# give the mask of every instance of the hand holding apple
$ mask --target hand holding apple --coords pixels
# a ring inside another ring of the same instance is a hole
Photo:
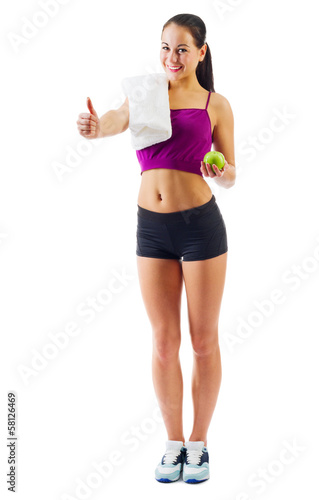
[[[221,152],[215,151],[211,151],[205,154],[203,161],[201,163],[201,167],[200,169],[204,176],[215,177],[222,177],[223,173],[230,167],[224,156]]]

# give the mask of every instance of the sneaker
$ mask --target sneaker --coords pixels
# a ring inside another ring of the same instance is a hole
[[[161,462],[158,465],[155,470],[155,479],[160,482],[170,482],[177,481],[180,477],[182,470],[183,464],[185,460],[185,454],[186,450],[182,442],[170,440],[166,442],[166,451],[162,458]]]
[[[186,453],[185,460],[183,466],[183,480],[188,483],[196,483],[201,482],[206,480],[210,478],[209,469],[209,457],[207,448],[204,446],[204,442],[200,441],[192,442],[189,441],[185,443]]]

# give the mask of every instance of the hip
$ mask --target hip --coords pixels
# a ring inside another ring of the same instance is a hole
[[[189,209],[168,213],[164,213],[148,210],[138,205],[137,218],[137,245],[136,252],[138,256],[164,258],[172,258],[184,260],[202,260],[215,257],[228,251],[226,226],[214,195],[212,195],[209,201],[199,206]]]

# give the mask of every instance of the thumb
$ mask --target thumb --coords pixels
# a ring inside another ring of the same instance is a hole
[[[90,112],[92,114],[96,117],[98,118],[98,114],[97,113],[93,107],[91,99],[88,96],[87,99],[87,105]]]

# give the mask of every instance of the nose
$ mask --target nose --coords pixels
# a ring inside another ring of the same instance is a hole
[[[178,56],[174,54],[172,54],[167,60],[167,64],[170,65],[178,65]]]

